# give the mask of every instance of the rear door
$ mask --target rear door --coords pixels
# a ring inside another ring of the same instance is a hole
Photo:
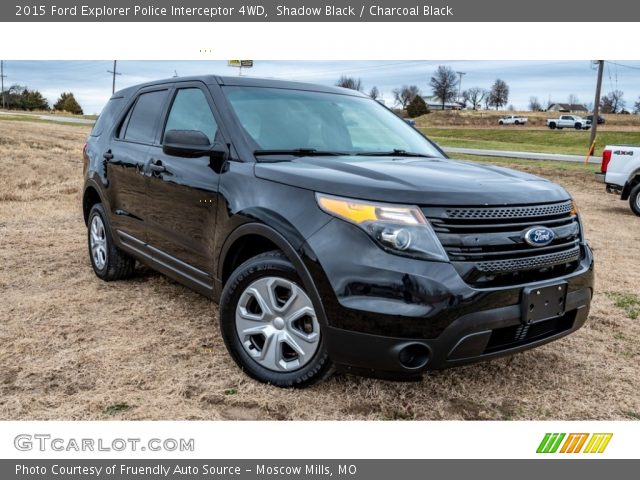
[[[149,193],[150,207],[148,221],[148,242],[156,259],[203,285],[210,286],[214,264],[213,255],[219,180],[219,165],[215,165],[208,156],[193,158],[176,157],[164,154],[161,140],[149,149],[152,163],[162,171],[151,171],[149,178]],[[210,93],[205,85],[199,82],[177,83],[160,137],[162,139],[167,130],[195,130],[203,132],[211,142],[227,143],[219,128],[220,122]]]
[[[109,148],[105,154],[107,179],[109,183],[109,199],[112,212],[113,226],[121,241],[137,248],[146,242],[146,221],[148,204],[147,191],[148,178],[146,174],[150,148],[156,138],[160,121],[169,96],[169,90],[166,86],[158,88],[150,88],[140,91],[130,106],[127,113],[117,128]]]

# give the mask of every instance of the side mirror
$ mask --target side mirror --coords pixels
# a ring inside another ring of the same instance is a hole
[[[226,146],[218,143],[212,144],[206,134],[200,131],[194,130],[170,130],[165,133],[163,145],[163,152],[168,155],[187,158],[195,158],[205,156],[222,159],[228,154]]]

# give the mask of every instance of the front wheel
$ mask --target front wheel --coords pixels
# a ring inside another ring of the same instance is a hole
[[[632,189],[630,193],[629,201],[631,209],[636,216],[640,216],[640,183],[638,183]]]
[[[580,123],[576,123],[575,125],[575,129],[577,130],[581,130],[582,128],[582,124]]]
[[[305,387],[329,376],[333,369],[324,342],[318,317],[310,297],[303,287],[295,268],[281,251],[272,251],[257,256],[245,262],[233,272],[223,290],[220,303],[220,326],[223,338],[230,354],[239,367],[254,379],[281,387]]]

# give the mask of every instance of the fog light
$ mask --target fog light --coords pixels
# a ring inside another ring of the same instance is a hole
[[[424,367],[429,360],[430,355],[430,351],[428,347],[421,344],[415,343],[406,346],[400,351],[398,357],[400,362],[405,368],[412,369],[416,369]]]

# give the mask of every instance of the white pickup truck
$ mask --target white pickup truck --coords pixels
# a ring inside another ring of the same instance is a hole
[[[587,130],[592,127],[590,121],[579,116],[573,115],[562,115],[558,118],[554,119],[547,119],[546,122],[547,126],[551,129],[575,128],[577,130]]]
[[[629,200],[631,209],[635,215],[640,216],[640,146],[620,145],[607,145],[603,152],[601,167],[601,171],[596,174],[596,180],[606,185],[606,192],[620,195],[621,200]]]
[[[527,123],[528,122],[528,118],[526,117],[511,115],[500,118],[498,121],[499,125],[523,125]]]

